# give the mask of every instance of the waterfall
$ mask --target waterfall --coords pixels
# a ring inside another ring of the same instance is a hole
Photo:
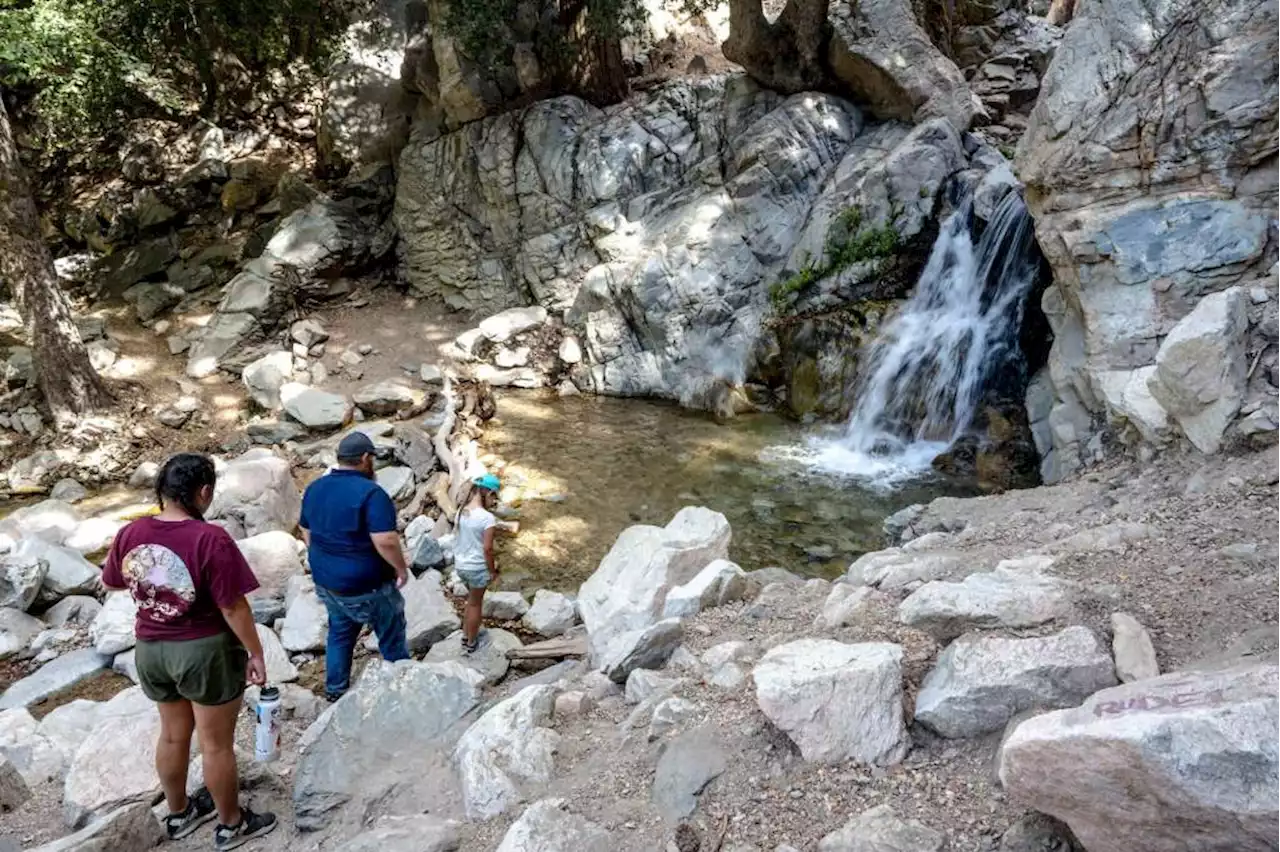
[[[874,479],[899,479],[929,469],[931,461],[965,433],[986,390],[1012,359],[1020,358],[1019,337],[1026,296],[1035,281],[1039,260],[1030,217],[1018,193],[1010,191],[996,209],[976,247],[971,236],[972,200],[967,198],[943,223],[913,295],[881,330],[860,370],[855,407],[842,438],[819,446],[816,462],[821,467]]]

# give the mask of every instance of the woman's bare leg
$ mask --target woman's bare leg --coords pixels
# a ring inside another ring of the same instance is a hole
[[[196,727],[199,733],[202,754],[205,784],[213,799],[222,825],[237,826],[242,818],[239,803],[238,777],[234,747],[235,726],[242,704],[241,696],[222,705],[213,706],[193,705]]]
[[[191,741],[195,723],[192,705],[186,700],[158,703],[161,724],[155,759],[156,769],[169,811],[173,814],[181,813],[186,809],[188,802],[186,791]]]

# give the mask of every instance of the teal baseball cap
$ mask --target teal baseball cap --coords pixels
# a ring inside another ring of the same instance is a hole
[[[500,490],[501,486],[500,480],[497,476],[491,473],[487,473],[472,480],[473,485],[489,491],[496,492]]]

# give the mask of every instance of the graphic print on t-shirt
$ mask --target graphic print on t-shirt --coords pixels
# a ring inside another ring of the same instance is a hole
[[[183,617],[196,599],[196,589],[187,565],[178,555],[168,548],[158,544],[144,544],[131,549],[122,560],[122,573],[140,610],[147,611],[153,621],[164,623]]]

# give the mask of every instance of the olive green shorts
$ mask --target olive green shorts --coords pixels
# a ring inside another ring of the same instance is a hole
[[[246,681],[247,653],[233,634],[224,632],[214,636],[182,641],[137,641],[135,661],[140,686],[147,697],[156,702],[163,703],[185,700],[204,706],[217,706],[239,698],[244,692]]]

